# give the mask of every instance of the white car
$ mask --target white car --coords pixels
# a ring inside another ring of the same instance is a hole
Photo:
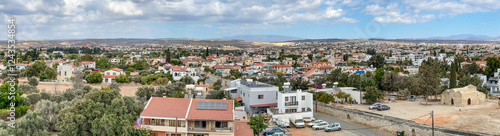
[[[330,125],[326,122],[323,122],[318,124],[313,126],[312,129],[314,130],[318,130],[323,129],[328,126]]]
[[[375,109],[379,106],[383,104],[377,103],[375,103],[369,106],[369,108],[370,110]]]
[[[303,117],[303,119],[306,123],[307,122],[315,121],[315,118],[311,117]]]
[[[308,127],[311,127],[319,123],[326,122],[322,120],[315,120],[315,121],[308,123],[307,124]]]

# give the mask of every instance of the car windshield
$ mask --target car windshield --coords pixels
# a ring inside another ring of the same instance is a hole
[[[301,123],[305,122],[301,119],[299,120],[294,121],[297,123]]]

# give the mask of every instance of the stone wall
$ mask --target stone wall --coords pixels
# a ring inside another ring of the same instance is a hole
[[[351,109],[329,105],[322,103],[318,103],[318,112],[338,118],[365,125],[370,126],[370,128],[382,130],[390,132],[396,135],[396,131],[405,131],[405,135],[410,136],[432,136],[432,127],[429,125],[420,124],[415,122],[415,121],[398,118],[370,112],[355,109]],[[488,135],[492,134],[488,134],[463,130],[453,129],[441,127],[434,127],[434,132],[435,136],[441,136],[464,135],[471,136]]]
[[[212,80],[216,81],[220,79],[222,82],[222,86],[228,87],[230,82],[230,80],[226,79],[220,77],[210,73],[206,73],[207,76]]]

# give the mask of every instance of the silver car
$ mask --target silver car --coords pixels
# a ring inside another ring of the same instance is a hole
[[[330,125],[326,122],[321,122],[323,123],[320,123],[316,125],[315,125],[311,128],[314,130],[318,130],[326,128],[326,127]]]
[[[375,109],[379,106],[383,104],[380,103],[375,103],[369,106],[369,108],[370,110]]]
[[[327,127],[326,126],[324,131],[326,132],[337,131],[341,131],[341,125],[338,123],[333,123],[329,124]]]
[[[308,127],[311,127],[319,123],[326,122],[322,120],[315,120],[315,121],[308,123],[307,124]]]

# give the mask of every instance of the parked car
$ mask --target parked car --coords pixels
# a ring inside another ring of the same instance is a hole
[[[303,117],[303,119],[306,123],[307,122],[315,121],[315,118],[311,117]]]
[[[377,107],[377,110],[381,111],[384,110],[388,110],[391,108],[389,106],[385,105],[381,105]]]
[[[338,123],[333,123],[329,124],[327,127],[326,126],[324,131],[326,132],[337,131],[341,131],[341,125]]]
[[[322,122],[318,124],[313,126],[312,129],[314,130],[318,130],[323,129],[329,125],[327,122]]]
[[[277,132],[281,132],[285,133],[285,130],[278,127],[274,127],[270,129],[264,131],[263,133],[265,136],[270,135],[272,135]]]
[[[269,136],[294,136],[291,134],[286,134],[283,132],[277,132],[271,135]]]
[[[326,122],[322,120],[315,120],[315,121],[308,123],[307,124],[308,127],[311,127],[319,123]]]
[[[298,114],[294,114],[296,115],[290,117],[290,123],[291,121],[296,128],[301,128],[305,127],[305,123],[303,119],[302,115]]]
[[[369,106],[369,108],[370,110],[375,109],[379,106],[383,104],[377,103],[375,103]]]

